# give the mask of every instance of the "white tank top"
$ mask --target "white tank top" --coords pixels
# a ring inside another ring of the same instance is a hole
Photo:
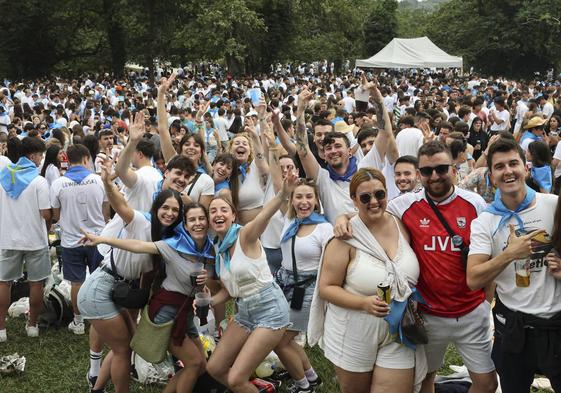
[[[388,274],[385,265],[386,262],[376,258],[357,249],[354,260],[348,265],[344,288],[352,293],[365,296],[369,296],[376,295],[377,285],[387,279]],[[410,286],[416,285],[419,275],[419,266],[417,258],[409,244],[403,237],[398,225],[399,238],[398,243],[397,254],[392,262],[387,263],[394,263],[397,267],[404,275]]]
[[[254,160],[249,166],[249,172],[246,176],[245,180],[242,184],[242,177],[240,173],[239,178],[239,183],[240,185],[238,193],[238,210],[249,210],[263,206],[265,194],[265,192],[261,184],[260,178],[261,176]]]
[[[230,265],[228,270],[221,262],[220,271],[220,278],[222,283],[229,293],[231,297],[238,298],[243,298],[254,293],[273,282],[273,278],[268,265],[265,253],[261,246],[261,254],[257,259],[249,258],[243,251],[238,237],[236,244],[235,249],[230,261]]]

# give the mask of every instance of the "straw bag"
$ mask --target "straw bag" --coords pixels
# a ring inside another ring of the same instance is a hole
[[[148,362],[157,364],[161,362],[165,359],[166,353],[168,348],[175,319],[169,321],[161,324],[156,324],[150,320],[148,312],[148,306],[145,306],[142,312],[141,318],[130,344],[131,348],[141,357]]]

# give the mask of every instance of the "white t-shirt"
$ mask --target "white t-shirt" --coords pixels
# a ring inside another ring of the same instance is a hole
[[[0,249],[7,250],[38,250],[48,246],[48,236],[45,221],[41,214],[40,210],[50,209],[49,194],[49,186],[46,180],[40,176],[36,176],[16,200],[9,197],[2,186],[0,186]]]
[[[542,113],[549,121],[549,118],[553,115],[554,111],[554,107],[553,106],[550,102],[546,102],[543,107],[542,109]]]
[[[105,223],[102,208],[102,203],[108,201],[100,175],[90,174],[79,184],[64,176],[54,181],[51,186],[50,195],[50,200],[52,208],[60,208],[60,218],[59,223],[62,231],[61,238],[61,246],[68,248],[80,247],[79,241],[82,236],[81,228],[89,232],[98,234],[103,230]]]
[[[0,170],[1,170],[7,166],[9,164],[13,162],[7,157],[2,155],[1,155],[0,156]]]
[[[548,318],[561,311],[561,281],[556,280],[548,271],[548,267],[544,265],[544,254],[539,254],[524,260],[516,260],[509,264],[495,279],[497,293],[505,306],[514,311],[519,311],[544,318]],[[512,218],[494,233],[497,227],[501,217],[484,211],[471,223],[470,255],[481,254],[495,257],[506,248],[509,235],[509,223],[518,227],[516,219]],[[519,215],[523,221],[525,230],[545,229],[549,235],[553,231],[554,218],[552,213],[556,208],[558,196],[550,194],[536,193],[536,203],[531,207],[519,213]],[[530,285],[526,287],[516,287],[515,264],[525,264],[529,264],[530,274]]]
[[[509,125],[510,115],[508,111],[507,110],[499,111],[495,110],[494,112],[495,116],[504,121],[500,124],[496,124],[498,123],[493,122],[490,128],[491,131],[496,132],[507,130],[507,129]]]
[[[556,159],[561,160],[561,143],[558,143],[555,150],[553,157],[553,159]],[[557,177],[561,176],[561,162],[560,162],[555,169],[555,175],[554,173],[555,178],[559,178]]]
[[[310,234],[303,237],[296,236],[294,251],[296,258],[298,272],[310,272],[317,271],[319,264],[323,248],[327,241],[333,237],[333,226],[329,223],[322,223],[317,225]],[[293,272],[292,251],[292,238],[282,243],[281,242],[282,256],[282,267]],[[284,224],[282,231],[283,234],[294,220],[286,218]]]
[[[49,164],[46,170],[45,174],[45,178],[47,181],[50,187],[54,181],[60,177],[60,170],[53,164]]]
[[[206,173],[202,173],[198,178],[195,183],[196,184],[191,183],[186,187],[185,192],[187,192],[192,201],[198,202],[202,195],[207,195],[214,196],[214,182],[212,178],[208,175]]]
[[[151,222],[141,213],[135,210],[132,222],[131,220],[127,226],[120,216],[116,215],[107,225],[103,230],[101,236],[116,237],[123,239],[135,239],[145,241],[151,241]],[[136,279],[140,278],[141,274],[153,270],[152,257],[150,254],[138,254],[115,248],[113,250],[113,257],[118,274],[126,279]],[[99,245],[98,250],[104,257],[103,263],[111,269],[110,251],[112,247],[108,246],[102,247]]]
[[[330,178],[328,170],[320,167],[317,177],[317,184],[321,201],[324,211],[326,217],[331,224],[335,225],[336,218],[340,215],[345,213],[354,212],[355,208],[353,202],[350,197],[349,190],[350,182],[340,181],[335,181]]]
[[[344,107],[344,108],[347,113],[351,113],[354,112],[355,104],[355,99],[351,97],[348,96],[342,99],[342,100]]]
[[[229,140],[228,131],[227,133],[228,127],[227,122],[225,118],[222,116],[220,116],[214,119],[214,125],[219,135],[220,139],[220,141],[224,142]]]
[[[275,249],[280,248],[280,241],[283,228],[285,220],[279,208],[271,218],[268,223],[267,227],[261,236],[261,242],[264,248]],[[274,187],[270,176],[265,191],[264,204],[271,200],[275,196]]]
[[[163,179],[161,172],[157,169],[151,166],[145,166],[140,168],[136,172],[137,180],[133,187],[129,188],[125,187],[124,191],[126,200],[133,209],[145,212],[150,211],[153,201],[153,195],[157,190],[159,182]]]
[[[7,129],[7,125],[11,124],[11,121],[9,116],[7,113],[4,115],[0,115],[0,133],[8,133]]]
[[[419,129],[414,127],[402,129],[397,135],[396,138],[396,142],[399,153],[400,156],[409,155],[417,157],[418,152],[419,148],[423,145],[424,141],[424,137],[423,132]]]

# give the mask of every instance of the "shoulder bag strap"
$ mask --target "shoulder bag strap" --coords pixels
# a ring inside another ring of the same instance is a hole
[[[296,235],[292,236],[291,245],[292,265],[295,284],[293,285],[297,286],[299,282],[296,262],[295,251],[295,245]]]
[[[199,173],[198,171],[187,193],[190,197],[190,195],[198,179],[201,175],[200,171]]]
[[[433,200],[430,198],[425,189],[425,196],[427,200],[429,205],[436,215],[437,217],[448,233],[454,245],[458,246],[462,249],[464,247],[463,238],[455,233],[451,228],[446,220],[442,214],[436,206]],[[454,242],[454,239],[458,239],[458,238],[462,240],[461,245]]]

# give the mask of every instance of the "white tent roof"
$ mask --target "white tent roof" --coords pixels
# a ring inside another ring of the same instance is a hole
[[[395,38],[375,55],[368,59],[356,60],[356,67],[389,68],[427,68],[462,67],[463,62],[461,57],[458,57],[449,55],[437,46],[427,37],[420,37],[408,39]]]

